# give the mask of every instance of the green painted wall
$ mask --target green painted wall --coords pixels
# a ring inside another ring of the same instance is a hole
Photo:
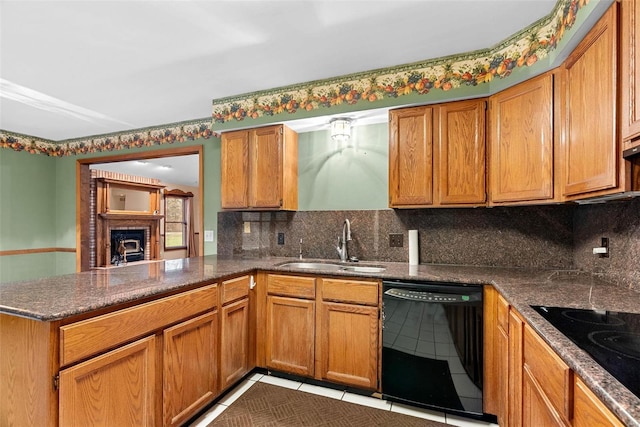
[[[386,209],[388,205],[388,129],[387,123],[364,126],[353,126],[352,137],[348,146],[342,147],[330,138],[329,131],[321,131],[300,133],[298,145],[299,171],[299,211],[328,210],[355,210]]]
[[[50,247],[56,246],[55,229],[55,208],[57,187],[55,181],[56,159],[41,155],[37,155],[5,149],[0,149],[0,250],[11,250]]]

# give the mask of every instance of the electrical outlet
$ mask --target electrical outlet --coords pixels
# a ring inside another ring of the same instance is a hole
[[[280,232],[278,233],[277,234],[277,244],[280,245],[284,245],[285,243],[285,237],[284,233]]]
[[[389,247],[403,247],[403,234],[389,234]]]
[[[601,247],[606,248],[606,249],[605,253],[604,253],[599,256],[606,258],[608,258],[610,253],[609,240],[607,237],[602,237],[601,240]]]

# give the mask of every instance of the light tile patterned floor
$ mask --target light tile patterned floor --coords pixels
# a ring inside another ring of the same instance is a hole
[[[210,423],[246,391],[257,382],[261,382],[319,395],[375,408],[391,411],[461,427],[499,427],[495,424],[479,421],[405,405],[376,398],[364,396],[339,390],[303,383],[282,378],[257,373],[250,376],[218,402],[207,412],[190,425],[190,427],[205,427]]]

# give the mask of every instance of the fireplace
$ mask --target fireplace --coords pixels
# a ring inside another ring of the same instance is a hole
[[[120,262],[130,262],[144,260],[145,258],[145,239],[146,229],[112,229],[110,233],[111,261],[112,264],[116,264]]]

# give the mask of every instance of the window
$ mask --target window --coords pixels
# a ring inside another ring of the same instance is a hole
[[[165,216],[164,220],[165,226],[165,249],[184,249],[187,245],[187,235],[188,223],[186,207],[187,205],[185,197],[168,195],[165,194]]]

